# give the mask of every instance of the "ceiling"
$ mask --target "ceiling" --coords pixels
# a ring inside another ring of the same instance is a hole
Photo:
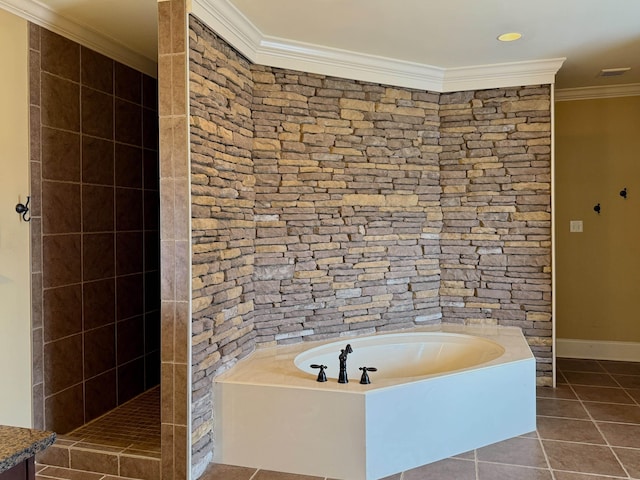
[[[556,78],[557,88],[568,88],[640,82],[640,2],[635,0],[491,0],[304,0],[229,0],[266,35],[408,61],[448,68],[567,57]],[[631,71],[619,77],[598,78],[601,68],[632,67]],[[521,40],[510,43],[496,41],[499,34],[513,31],[523,33]]]
[[[340,52],[354,52],[375,58],[379,57],[443,69],[567,58],[556,77],[557,88],[569,88],[640,83],[640,1],[632,0],[430,0],[192,0],[200,4],[223,4],[239,12],[241,18],[265,38],[299,46],[318,47]],[[118,44],[145,59],[155,62],[157,53],[157,0],[11,0],[0,0],[0,7],[33,4],[45,6],[51,16],[69,20]],[[602,68],[632,67],[623,76],[603,78],[597,75]],[[522,33],[522,40],[510,43],[497,42],[496,36],[510,30]]]

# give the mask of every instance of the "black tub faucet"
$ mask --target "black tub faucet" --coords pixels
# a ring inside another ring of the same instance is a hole
[[[341,352],[339,356],[340,367],[339,372],[338,383],[348,383],[347,370],[347,355],[353,352],[351,345],[347,343],[345,349],[341,349]]]

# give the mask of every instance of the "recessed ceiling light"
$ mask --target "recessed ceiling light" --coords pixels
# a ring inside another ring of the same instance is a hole
[[[499,41],[506,42],[510,42],[515,41],[521,38],[522,36],[523,35],[517,32],[508,32],[510,33],[505,33],[498,36],[497,38]]]

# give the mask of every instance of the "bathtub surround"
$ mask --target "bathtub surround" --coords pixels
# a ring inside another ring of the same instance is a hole
[[[284,344],[444,322],[521,327],[536,357],[539,384],[551,383],[551,239],[550,206],[551,115],[550,86],[530,86],[441,94],[253,65],[194,17],[189,18],[189,86],[191,174],[192,302],[192,470],[197,477],[214,451],[211,381],[258,345]]]
[[[404,332],[360,337],[349,340],[354,349],[349,359],[353,380],[347,385],[336,383],[337,361],[335,353],[344,347],[344,340],[263,348],[215,380],[216,462],[293,473],[354,480],[377,479],[533,431],[536,427],[535,390],[535,360],[519,328],[507,327],[480,327],[443,324],[439,326],[417,328]],[[326,383],[315,382],[315,373],[306,368],[309,363],[327,363],[333,379]],[[377,365],[372,384],[362,385],[357,382],[357,365]],[[414,346],[419,354],[406,354]],[[255,398],[260,398],[260,408],[255,408]],[[286,428],[282,428],[282,418],[287,418]]]
[[[65,433],[99,416],[159,382],[159,302],[157,81],[151,78],[36,25],[29,26],[30,57],[31,208],[32,256],[34,426]]]

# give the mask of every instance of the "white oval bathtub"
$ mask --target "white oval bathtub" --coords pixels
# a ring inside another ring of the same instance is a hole
[[[306,373],[317,374],[317,370],[311,369],[310,364],[319,364],[328,366],[326,373],[328,378],[338,379],[339,368],[338,355],[348,342],[354,351],[348,355],[347,372],[351,381],[359,380],[359,367],[375,367],[379,370],[369,376],[378,380],[391,378],[424,376],[456,371],[482,364],[500,357],[505,351],[504,347],[491,340],[471,335],[436,332],[414,332],[386,334],[338,341],[310,349],[296,356],[294,362],[295,366]]]
[[[443,325],[438,327],[341,339],[323,343],[287,345],[257,350],[214,380],[215,462],[341,480],[375,480],[535,430],[535,360],[521,331],[512,327],[479,328]],[[337,383],[340,351],[350,343],[354,352],[348,355],[349,384]],[[327,365],[328,382],[316,382],[318,371],[310,368],[312,362]],[[377,367],[378,371],[370,373],[371,384],[361,385],[359,367]]]

